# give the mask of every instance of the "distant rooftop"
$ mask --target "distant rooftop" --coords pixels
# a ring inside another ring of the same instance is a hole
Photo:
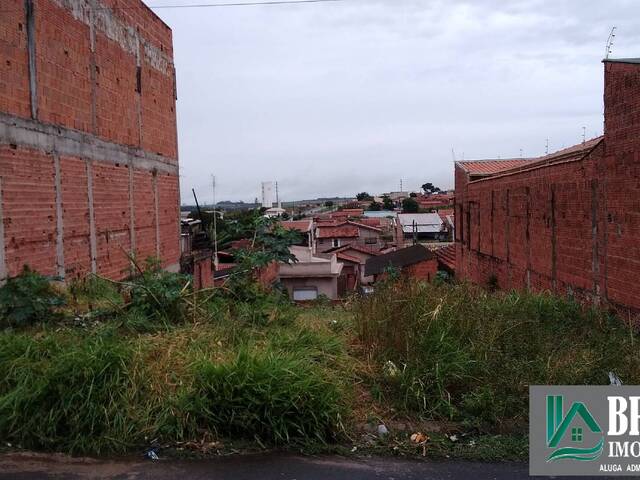
[[[500,159],[478,160],[459,161],[455,162],[471,175],[491,175],[499,172],[531,163],[534,159],[525,158],[527,159],[520,158],[516,159]]]
[[[640,64],[640,58],[622,58],[618,59],[608,58],[603,60],[603,62],[618,63]]]
[[[479,160],[459,161],[455,163],[465,170],[470,176],[477,177],[482,177],[519,170],[524,168],[561,161],[577,159],[586,154],[594,148],[605,138],[601,136],[586,141],[582,143],[540,157],[532,158]]]

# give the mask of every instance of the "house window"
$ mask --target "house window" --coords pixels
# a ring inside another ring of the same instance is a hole
[[[308,301],[317,299],[318,295],[317,287],[308,287],[306,288],[294,288],[293,293],[293,301]]]
[[[583,433],[582,428],[578,427],[574,427],[576,428],[572,428],[572,430],[571,437],[573,442],[582,442],[583,438]]]
[[[365,239],[365,244],[376,244],[377,242],[377,238],[373,237],[368,237],[366,238]]]
[[[332,246],[335,247],[340,247],[340,239],[333,239],[332,242]]]

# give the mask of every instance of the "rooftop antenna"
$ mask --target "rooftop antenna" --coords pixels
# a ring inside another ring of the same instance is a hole
[[[451,151],[453,160],[455,163],[456,159],[455,152],[453,147],[452,146]]]
[[[276,192],[276,205],[279,209],[280,208],[279,193],[278,187],[278,183],[276,180],[275,184]]]
[[[616,28],[617,27],[613,26],[607,40],[605,54],[605,59],[609,59],[609,56],[612,52],[613,41],[615,37],[615,32]]]
[[[545,146],[545,155],[548,155],[549,151],[549,139],[547,136]]]
[[[404,191],[403,190],[403,182],[401,178],[400,180],[400,192]]]
[[[586,127],[584,126],[581,128],[583,129],[583,133],[582,135],[583,139],[582,142],[583,144],[586,143]]]
[[[524,149],[520,148],[520,158],[523,158],[523,150]]]
[[[213,207],[213,225],[214,247],[214,267],[216,271],[218,268],[218,255],[217,232],[217,214],[216,209],[217,205],[216,196],[216,178],[213,174],[211,175],[212,181]]]

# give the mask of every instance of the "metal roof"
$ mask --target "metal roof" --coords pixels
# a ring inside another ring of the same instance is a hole
[[[404,233],[437,233],[441,231],[443,222],[439,215],[436,213],[423,213],[421,214],[398,214],[398,218]]]

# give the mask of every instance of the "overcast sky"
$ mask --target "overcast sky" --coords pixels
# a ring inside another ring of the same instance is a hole
[[[638,1],[486,0],[463,1],[401,0],[346,0],[320,4],[155,10],[173,30],[178,89],[178,123],[182,202],[193,203],[191,190],[194,186],[203,202],[211,201],[210,174],[217,174],[218,200],[252,200],[260,194],[260,181],[278,180],[282,200],[398,190],[401,177],[407,189],[416,189],[427,180],[445,189],[453,186],[453,149],[456,159],[504,158],[544,154],[546,137],[551,151],[581,142],[583,125],[589,138],[603,133],[603,57],[610,28],[617,26],[612,57],[640,57],[640,8]],[[150,5],[204,3],[196,0],[144,0]]]

